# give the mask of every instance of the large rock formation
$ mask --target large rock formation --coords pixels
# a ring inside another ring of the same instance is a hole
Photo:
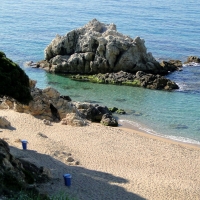
[[[169,70],[164,69],[147,50],[145,46],[145,41],[139,37],[133,39],[130,37],[117,32],[116,25],[114,24],[105,24],[94,19],[82,27],[71,31],[63,36],[57,35],[45,49],[45,61],[38,63],[38,67],[41,67],[51,72],[57,72],[91,74],[115,72],[122,71],[134,73],[141,71],[156,74],[167,74]]]

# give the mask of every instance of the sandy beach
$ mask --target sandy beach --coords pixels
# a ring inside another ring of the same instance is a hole
[[[40,120],[28,114],[18,113],[11,110],[0,110],[0,116],[6,116],[6,119],[11,122],[12,129],[0,129],[0,138],[6,140],[10,146],[11,153],[17,157],[30,161],[39,166],[47,167],[50,170],[52,178],[50,182],[39,187],[40,190],[48,194],[54,194],[60,191],[67,191],[71,196],[81,200],[133,200],[131,199],[168,200],[200,200],[200,147],[196,146],[188,145],[145,134],[137,130],[121,128],[105,127],[99,124],[92,123],[84,127],[74,127],[53,122],[51,126],[46,125]],[[72,175],[72,183],[70,189],[64,185],[63,174],[68,173]],[[20,140],[28,140],[27,150],[22,150],[22,146]]]

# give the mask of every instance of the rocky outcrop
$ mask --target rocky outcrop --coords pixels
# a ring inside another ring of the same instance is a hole
[[[130,37],[117,32],[116,25],[114,24],[104,24],[95,19],[94,19],[82,27],[71,31],[63,36],[57,35],[45,49],[45,61],[40,62],[36,65],[50,72],[61,72],[77,74],[77,73],[86,74],[92,74],[112,72],[118,72],[122,70],[126,72],[136,73],[137,71],[141,71],[156,74],[160,73],[165,74],[170,70],[165,70],[155,59],[152,54],[147,52],[145,45],[145,41],[139,37],[133,39]]]
[[[85,75],[75,75],[71,76],[72,79],[80,81],[87,81],[99,83],[110,84],[117,84],[122,85],[137,86],[142,87],[150,89],[166,90],[179,89],[178,85],[174,82],[168,79],[163,76],[159,75],[148,74],[144,72],[140,71],[139,70],[136,74],[132,74],[127,72],[120,71],[120,72],[115,73],[111,73],[92,75],[87,76]]]
[[[33,84],[33,88],[31,89],[32,101],[27,105],[21,104],[13,99],[4,97],[1,101],[1,104],[6,105],[6,109],[10,108],[16,110],[14,111],[30,114],[40,119],[43,119],[43,123],[47,125],[51,125],[51,121],[55,121],[60,122],[64,125],[83,126],[87,125],[86,119],[91,121],[100,122],[103,115],[108,113],[112,115],[106,106],[104,107],[97,104],[95,105],[88,103],[72,102],[70,97],[66,96],[60,96],[60,93],[54,89],[49,87],[50,88],[43,89],[35,88],[35,84]],[[9,122],[5,124],[9,125]]]
[[[83,117],[93,122],[101,122],[103,124],[107,126],[116,126],[117,122],[110,111],[106,106],[101,106],[97,104],[86,103],[74,102],[75,105]],[[102,122],[108,120],[104,118],[109,118],[109,123],[108,122],[104,123]],[[107,116],[104,116],[105,115]],[[109,117],[108,116],[109,114]]]
[[[190,56],[188,57],[186,62],[183,63],[185,64],[192,63],[192,62],[196,63],[200,63],[200,58],[196,56]]]
[[[41,182],[46,182],[51,179],[50,178],[44,171],[43,167],[38,167],[26,161],[15,158],[10,152],[9,146],[8,145],[4,140],[0,139],[0,196],[6,196],[11,197],[14,193],[16,196],[16,193],[21,191],[22,190],[30,190],[30,186],[36,184],[43,183]],[[32,188],[32,192],[38,193],[38,192],[35,188],[31,187]]]
[[[59,121],[64,118],[65,118],[67,113],[75,113],[79,114],[78,111],[74,105],[70,102],[62,97],[59,92],[52,88],[38,89],[40,88],[32,88],[31,93],[33,100],[27,105],[21,104],[13,99],[12,100],[10,99],[4,98],[2,103],[7,105],[9,108],[13,109],[18,112],[27,113],[32,115],[38,118],[53,121]]]

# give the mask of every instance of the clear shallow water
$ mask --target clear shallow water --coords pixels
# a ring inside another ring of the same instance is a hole
[[[124,0],[120,1],[113,0],[109,1],[99,1],[95,0],[89,3],[85,0],[81,1],[41,1],[37,0],[33,1],[28,0],[10,1],[2,0],[0,3],[0,50],[3,50],[9,57],[20,65],[25,70],[29,77],[38,81],[37,87],[43,88],[50,86],[54,87],[59,90],[62,94],[70,96],[73,100],[80,101],[90,101],[105,105],[109,107],[114,106],[125,109],[129,114],[121,116],[119,118],[126,120],[155,134],[162,134],[175,139],[197,143],[200,142],[200,66],[184,66],[182,72],[176,72],[167,76],[179,84],[180,89],[174,92],[154,91],[141,88],[107,85],[102,85],[83,82],[78,82],[67,79],[59,75],[47,74],[42,70],[27,68],[23,67],[23,63],[30,60],[37,61],[44,58],[43,50],[49,44],[56,34],[62,35],[75,28],[81,27],[89,21],[95,18],[104,23],[115,23],[119,32],[134,37],[139,36],[145,39],[147,48],[158,59],[179,59],[185,61],[188,55],[194,55],[200,56],[200,50],[199,46],[200,36],[200,2],[191,0],[183,1],[174,1],[170,0],[166,2],[160,0],[150,1],[145,0],[141,2]]]

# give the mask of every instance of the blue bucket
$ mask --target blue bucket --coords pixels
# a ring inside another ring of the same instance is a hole
[[[27,142],[28,144],[27,140],[21,140],[22,144],[23,151],[24,150],[28,149],[27,148]]]
[[[64,179],[65,185],[69,187],[70,185],[71,187],[71,177],[73,177],[69,174],[65,174],[63,175]]]

